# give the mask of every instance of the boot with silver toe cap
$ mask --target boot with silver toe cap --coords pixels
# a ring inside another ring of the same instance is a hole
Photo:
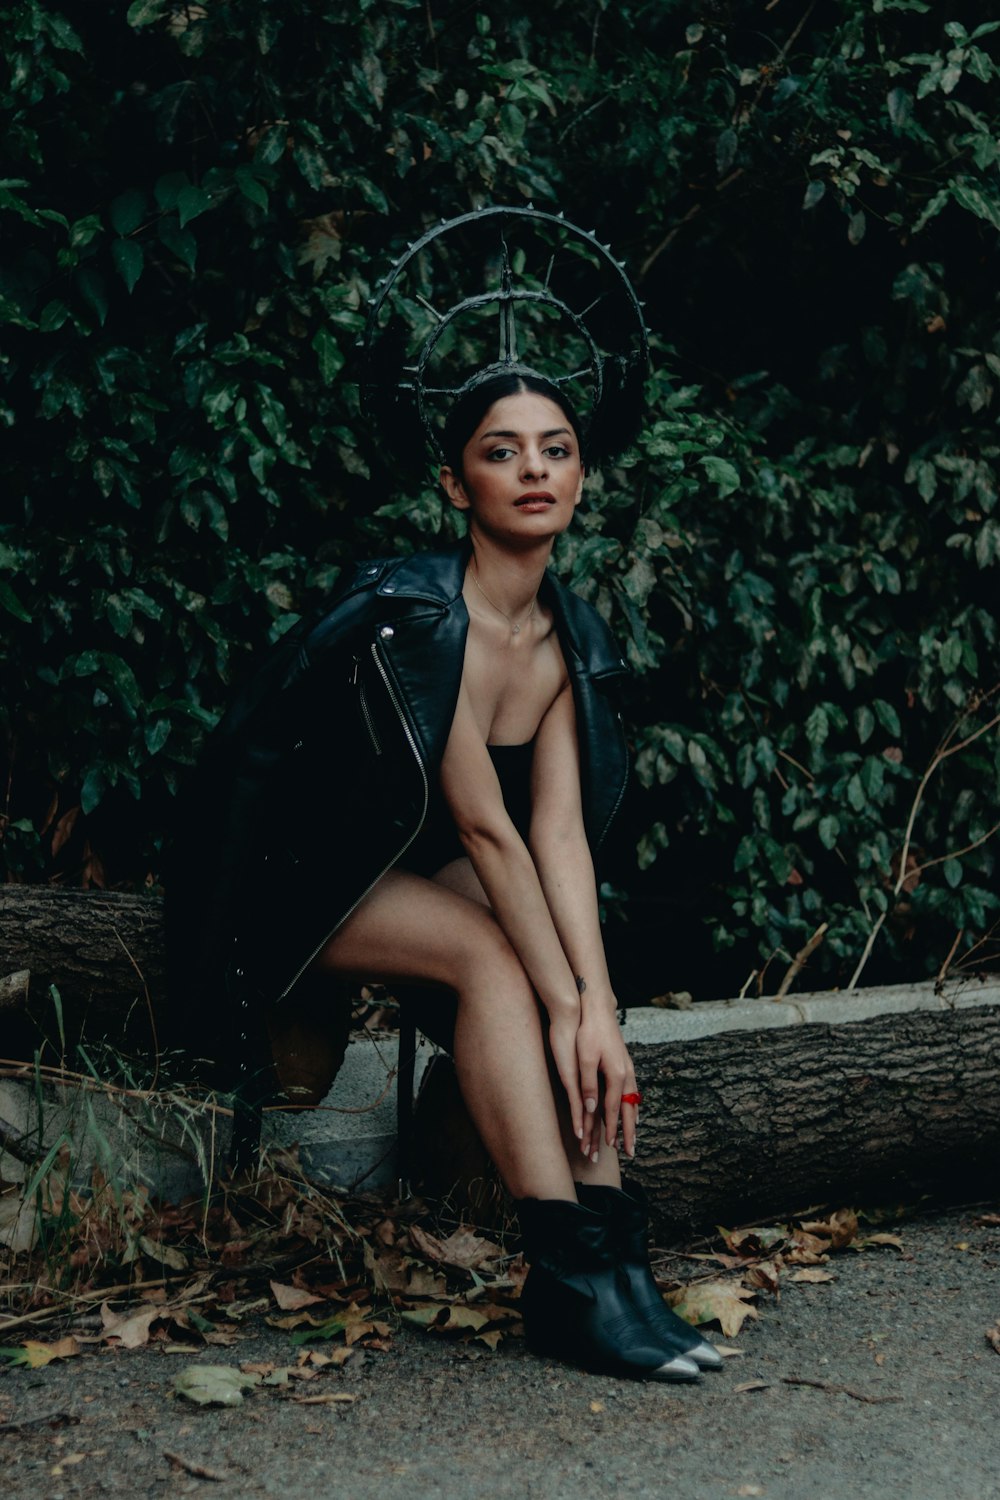
[[[613,1250],[627,1279],[632,1300],[641,1310],[660,1341],[703,1369],[719,1370],[724,1362],[718,1350],[694,1328],[665,1305],[653,1276],[648,1255],[648,1203],[643,1189],[636,1184],[623,1184],[622,1189],[576,1183],[580,1203],[607,1221]]]
[[[700,1378],[699,1366],[661,1338],[630,1296],[629,1279],[618,1262],[605,1216],[579,1204],[561,1200],[522,1199],[517,1205],[529,1270],[520,1299],[528,1345],[535,1353],[568,1361],[593,1372],[659,1381],[694,1381]]]

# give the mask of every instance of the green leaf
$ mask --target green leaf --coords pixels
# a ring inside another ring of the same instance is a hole
[[[817,705],[810,713],[806,722],[806,736],[810,744],[817,748],[823,745],[828,737],[830,729],[829,717],[825,708],[821,705]]]
[[[269,126],[257,139],[254,151],[254,164],[266,166],[277,163],[288,148],[289,134],[287,124]]]
[[[64,302],[58,300],[54,300],[46,304],[40,315],[38,325],[41,332],[46,333],[56,331],[64,325],[70,315],[70,310]]]
[[[124,281],[128,292],[131,293],[143,270],[144,258],[141,246],[132,239],[120,239],[112,243],[112,255],[116,268]]]
[[[0,579],[0,604],[8,613],[25,623],[32,624],[32,616],[23,606],[9,583],[5,579]]]
[[[154,188],[154,195],[158,206],[166,212],[176,208],[181,192],[190,185],[189,178],[185,172],[172,172],[161,176],[157,179]]]
[[[825,848],[832,850],[836,846],[840,831],[840,821],[835,815],[828,815],[820,819],[817,829],[818,835]]]
[[[718,495],[721,500],[741,487],[741,478],[739,472],[733,464],[727,460],[714,456],[706,456],[699,460],[700,465],[705,471],[710,481],[718,487]]]
[[[120,195],[112,201],[110,212],[111,223],[118,236],[128,236],[142,223],[146,209],[145,194],[138,190],[132,189]]]
[[[313,337],[312,347],[317,354],[320,376],[326,386],[332,384],[345,362],[345,356],[341,351],[338,343],[329,330],[321,326]]]
[[[171,730],[171,722],[165,718],[160,718],[144,725],[144,739],[147,750],[150,755],[155,755],[163,748],[169,737]]]
[[[93,765],[88,770],[84,778],[81,788],[80,801],[81,809],[85,815],[90,813],[99,804],[108,788],[103,766]]]
[[[133,0],[126,13],[126,20],[129,25],[137,29],[150,25],[161,19],[167,4],[167,0]]]
[[[269,203],[269,196],[265,187],[246,164],[242,164],[236,169],[235,178],[238,187],[243,196],[261,208],[267,210]]]
[[[187,224],[213,206],[212,196],[202,188],[196,185],[190,184],[179,191],[177,198],[178,219],[180,228],[184,229]]]
[[[855,724],[860,743],[865,744],[873,733],[875,725],[875,717],[871,707],[865,704],[858,707],[855,712]]]
[[[107,318],[108,306],[106,284],[103,275],[89,267],[82,267],[76,274],[77,284],[84,299],[96,315],[100,325],[103,326]]]
[[[177,220],[168,216],[160,221],[157,231],[161,242],[190,270],[194,271],[197,257],[197,243],[191,231],[181,228]]]
[[[995,229],[1000,229],[1000,203],[995,197],[988,197],[985,193],[965,179],[957,179],[951,183],[950,189],[952,198],[961,207],[992,225]]]

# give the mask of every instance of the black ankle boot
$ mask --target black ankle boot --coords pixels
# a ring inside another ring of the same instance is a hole
[[[631,1300],[627,1276],[623,1275],[611,1243],[607,1218],[569,1201],[526,1199],[517,1204],[529,1271],[520,1299],[528,1345],[535,1353],[566,1360],[595,1372],[664,1381],[697,1380],[700,1373],[696,1364],[663,1342]]]
[[[645,1192],[635,1184],[623,1185],[622,1190],[576,1183],[580,1203],[602,1217],[608,1223],[612,1247],[627,1280],[632,1301],[641,1311],[660,1342],[703,1369],[721,1369],[723,1361],[716,1348],[664,1303],[651,1270],[648,1253],[648,1208]]]

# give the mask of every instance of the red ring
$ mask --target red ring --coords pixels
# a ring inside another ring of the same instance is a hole
[[[628,1104],[638,1107],[642,1102],[642,1094],[638,1092],[626,1093],[621,1096],[621,1103]]]

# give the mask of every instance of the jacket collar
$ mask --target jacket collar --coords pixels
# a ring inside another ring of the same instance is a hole
[[[595,611],[548,571],[543,580],[540,592],[553,610],[560,639],[572,652],[590,675],[596,677],[620,674],[628,669],[609,631],[595,615]],[[470,549],[468,542],[464,541],[446,550],[413,554],[389,568],[378,585],[378,592],[389,597],[426,601],[448,608],[460,600]]]

